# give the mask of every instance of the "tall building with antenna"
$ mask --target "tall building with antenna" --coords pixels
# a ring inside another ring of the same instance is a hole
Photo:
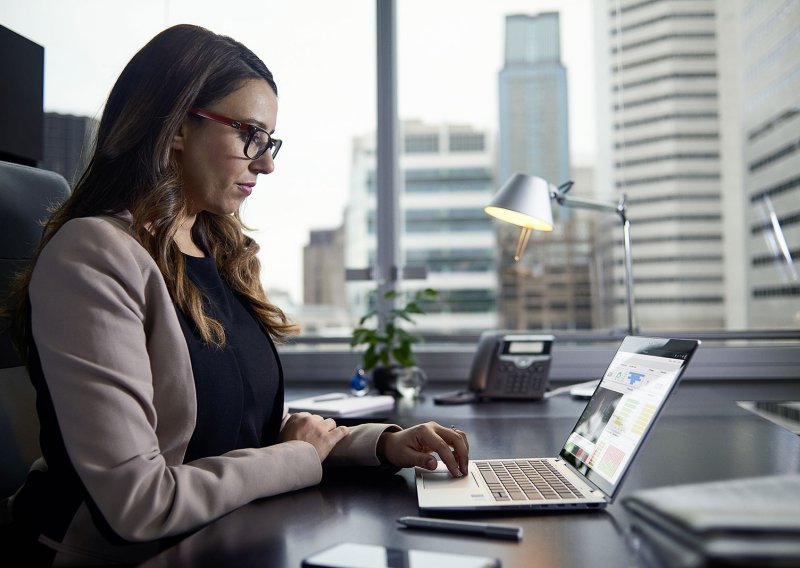
[[[546,12],[534,15],[508,15],[505,21],[505,50],[504,65],[498,76],[499,146],[497,188],[515,173],[533,174],[557,186],[570,179],[568,95],[566,70],[561,60],[559,12]],[[527,250],[518,263],[513,260],[518,230],[507,224],[498,224],[500,294],[497,303],[501,327],[509,329],[588,329],[602,324],[593,320],[593,288],[591,272],[592,238],[590,223],[575,223],[566,209],[556,209],[556,228],[552,234],[534,233]],[[585,196],[592,188],[583,186],[579,190]]]

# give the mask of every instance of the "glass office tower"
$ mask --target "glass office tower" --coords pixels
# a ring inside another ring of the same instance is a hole
[[[742,93],[743,189],[746,215],[742,233],[746,238],[748,326],[755,328],[798,328],[800,324],[800,161],[800,10],[799,4],[773,0],[763,0],[758,2],[738,2],[742,33],[740,47],[734,56],[740,61]]]
[[[568,108],[566,71],[560,59],[559,13],[552,12],[535,15],[512,15],[506,17],[505,56],[504,66],[499,75],[499,124],[500,128],[498,176],[501,184],[515,172],[537,175],[557,185],[567,181],[570,175],[569,162]]]
[[[407,120],[402,126],[400,171],[404,182],[401,197],[401,232],[403,265],[427,268],[427,275],[423,278],[407,277],[403,278],[403,289],[407,291],[430,287],[440,292],[436,301],[425,306],[426,314],[415,317],[417,329],[428,332],[477,332],[497,327],[496,292],[497,288],[495,236],[491,219],[482,209],[489,200],[493,190],[495,153],[491,135],[467,125],[431,124]],[[355,140],[350,199],[346,214],[346,267],[351,268],[375,266],[375,141],[372,135]],[[349,282],[348,297],[351,314],[358,316],[366,312],[369,305],[368,293],[375,287],[373,282]]]
[[[519,172],[538,176],[555,185],[568,181],[571,175],[569,149],[567,79],[560,53],[560,20],[558,11],[533,15],[508,15],[505,20],[505,62],[498,79],[499,146],[497,187],[501,186],[512,174]],[[556,229],[551,234],[533,233],[527,251],[517,264],[513,259],[519,229],[506,224],[498,224],[500,295],[498,307],[501,327],[511,329],[582,329],[606,326],[610,322],[596,321],[597,309],[593,320],[594,278],[590,270],[592,251],[592,221],[577,223],[567,210],[555,208]],[[584,186],[579,190],[584,197],[591,188]]]

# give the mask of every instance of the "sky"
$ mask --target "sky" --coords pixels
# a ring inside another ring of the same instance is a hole
[[[294,302],[302,302],[302,247],[308,242],[309,230],[334,228],[340,224],[348,195],[353,137],[373,132],[376,124],[375,53],[375,0],[269,0],[216,2],[205,0],[0,0],[0,24],[45,47],[45,111],[99,117],[106,97],[125,64],[151,37],[170,25],[189,22],[231,36],[250,47],[271,68],[279,88],[279,109],[276,136],[285,140],[273,174],[261,178],[245,206],[244,217],[261,246],[265,286],[270,290],[285,290]],[[464,124],[497,131],[497,76],[502,67],[505,14],[534,14],[544,11],[560,11],[562,58],[568,74],[572,163],[591,164],[595,150],[592,0],[397,0],[398,118]]]

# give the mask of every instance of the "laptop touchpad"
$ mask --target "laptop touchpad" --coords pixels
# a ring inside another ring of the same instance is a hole
[[[473,489],[479,487],[478,483],[474,479],[471,473],[466,476],[458,478],[452,477],[445,467],[444,471],[437,470],[431,471],[420,469],[417,470],[426,488],[439,490],[450,489],[457,489],[461,490],[468,489]]]

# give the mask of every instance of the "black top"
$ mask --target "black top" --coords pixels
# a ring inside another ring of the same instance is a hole
[[[276,398],[278,394],[280,371],[273,343],[245,300],[233,292],[221,277],[212,257],[201,258],[184,255],[188,276],[203,294],[207,312],[225,328],[226,344],[222,349],[203,344],[194,323],[176,308],[181,327],[186,339],[190,355],[197,394],[197,418],[194,432],[188,446],[184,462],[208,456],[216,456],[236,449],[269,445],[276,440],[280,416],[272,416],[279,411]]]

